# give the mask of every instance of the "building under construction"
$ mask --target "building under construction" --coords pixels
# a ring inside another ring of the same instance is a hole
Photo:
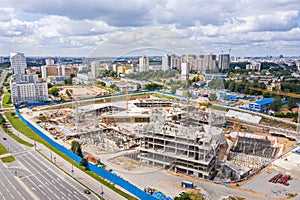
[[[179,173],[183,173],[197,177],[209,179],[213,176],[218,158],[218,154],[220,149],[220,145],[224,142],[224,137],[222,129],[217,127],[205,124],[201,125],[188,125],[186,126],[178,121],[174,121],[163,120],[166,118],[162,115],[153,113],[152,116],[153,118],[150,123],[143,126],[141,144],[139,157],[143,163],[160,166]]]

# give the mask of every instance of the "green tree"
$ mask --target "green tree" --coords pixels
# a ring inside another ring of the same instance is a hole
[[[217,95],[215,93],[211,93],[209,97],[210,102],[211,101],[213,101],[217,100]]]
[[[271,93],[269,91],[265,91],[264,93],[263,91],[263,97],[266,98],[270,98],[271,97]]]
[[[109,86],[111,89],[115,89],[117,87],[116,84],[113,84]]]
[[[162,85],[161,85],[154,83],[149,83],[147,84],[143,87],[147,90],[151,90],[149,91],[154,90],[161,90],[162,89]]]
[[[57,87],[53,87],[49,89],[49,93],[54,96],[58,96],[59,94],[59,89]]]
[[[176,90],[180,87],[178,85],[174,84],[172,84],[171,87],[171,93],[174,94],[175,94]]]
[[[83,157],[80,163],[80,165],[84,167],[86,170],[87,168],[88,162],[87,158]]]
[[[273,111],[278,112],[280,109],[282,105],[282,102],[280,98],[276,98],[274,102],[271,103],[270,107]]]
[[[81,157],[83,157],[83,156],[80,143],[78,141],[74,140],[71,142],[71,148],[72,152],[76,154]]]
[[[139,83],[137,83],[137,91],[141,90],[141,84]]]
[[[175,197],[174,200],[191,200],[191,197],[189,193],[182,193],[182,195],[181,193],[179,197]]]

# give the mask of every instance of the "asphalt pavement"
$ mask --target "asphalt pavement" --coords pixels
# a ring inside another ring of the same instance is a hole
[[[1,145],[2,143],[17,160],[10,164],[3,164],[4,168],[2,167],[1,173],[6,175],[7,182],[5,179],[1,178],[1,182],[7,186],[0,188],[1,193],[8,195],[7,199],[23,199],[47,199],[51,200],[70,199],[70,200],[75,199],[81,200],[86,199],[99,199],[93,194],[85,194],[84,191],[86,188],[61,171],[48,161],[46,160],[32,148],[20,144],[8,136],[0,130]],[[16,195],[21,193],[21,197],[12,198],[12,195]],[[11,173],[4,173],[6,169]],[[3,140],[4,137],[8,139]]]

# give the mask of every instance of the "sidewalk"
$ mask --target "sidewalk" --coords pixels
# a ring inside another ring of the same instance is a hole
[[[53,166],[55,164],[62,169],[68,174],[72,176],[82,183],[88,187],[96,193],[100,195],[102,191],[104,193],[103,195],[104,199],[115,200],[126,200],[126,198],[125,198],[99,182],[92,177],[91,177],[87,174],[79,169],[75,167],[70,163],[40,143],[36,143],[36,150],[38,151],[51,161],[52,161]],[[13,126],[9,128],[14,134],[18,136],[22,139],[33,144],[34,144],[34,141],[28,138],[21,133],[19,133]],[[8,121],[5,115],[3,114],[4,118]]]

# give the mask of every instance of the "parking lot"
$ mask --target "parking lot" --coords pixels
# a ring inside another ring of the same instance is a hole
[[[291,175],[292,179],[288,181],[289,185],[290,186],[286,186],[282,184],[270,182],[268,181],[279,173],[282,173],[283,175],[287,175],[286,173],[279,171],[273,170],[271,171],[265,171],[253,179],[249,181],[241,186],[241,189],[250,190],[254,191],[255,192],[264,194],[273,199],[278,198],[280,198],[285,199],[289,197],[289,195],[296,195],[296,197],[294,198],[296,199],[300,199],[300,196],[297,195],[300,193],[300,180],[295,178]]]

